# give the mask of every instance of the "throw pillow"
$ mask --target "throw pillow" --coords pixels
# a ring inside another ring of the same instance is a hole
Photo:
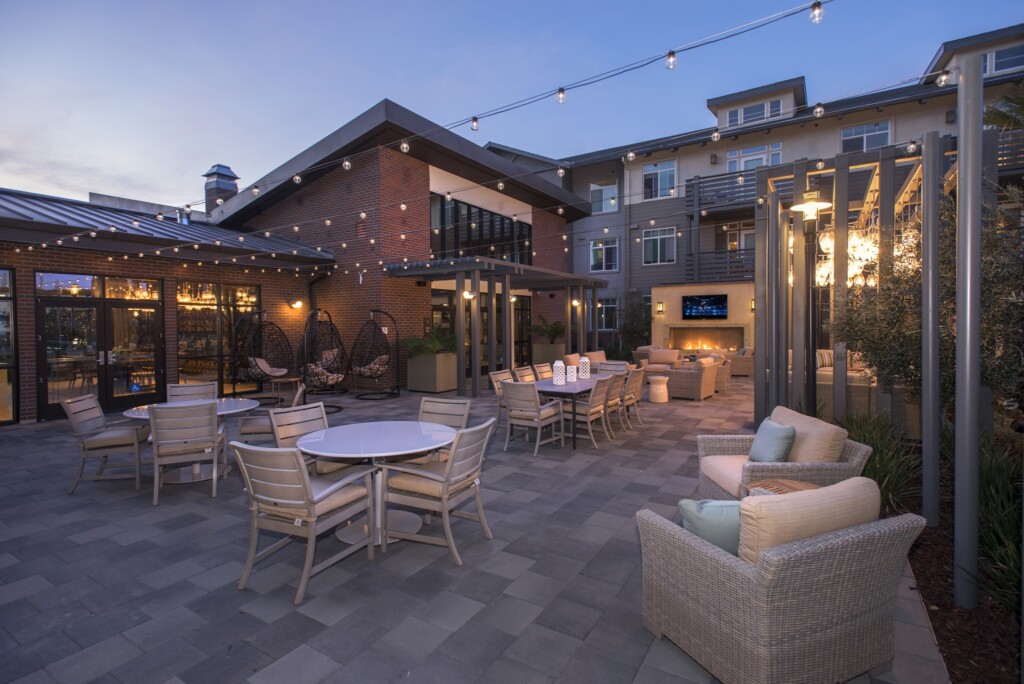
[[[833,350],[817,350],[816,353],[817,368],[834,367],[833,354]]]
[[[796,431],[792,425],[782,425],[767,417],[759,427],[756,434],[748,455],[749,460],[755,462],[785,462],[795,439]]]
[[[738,556],[740,532],[740,501],[708,500],[697,501],[683,498],[678,504],[683,528],[735,556]]]

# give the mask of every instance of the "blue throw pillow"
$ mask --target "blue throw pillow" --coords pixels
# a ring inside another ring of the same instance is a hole
[[[759,462],[783,462],[787,459],[795,438],[795,430],[793,426],[780,424],[767,417],[758,429],[748,455],[750,461]]]
[[[738,556],[740,532],[740,501],[708,500],[697,501],[683,498],[678,504],[683,528],[733,555]]]

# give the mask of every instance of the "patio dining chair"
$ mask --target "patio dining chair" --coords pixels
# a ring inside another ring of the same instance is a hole
[[[550,363],[533,364],[536,380],[547,379],[553,377],[553,371]]]
[[[571,407],[566,407],[565,420],[575,420],[579,423],[585,423],[592,443],[596,449],[597,444],[593,434],[593,422],[599,422],[604,432],[606,438],[611,439],[607,423],[605,407],[611,377],[602,377],[597,379],[586,400],[577,402],[575,415],[573,415]]]
[[[322,401],[310,404],[280,408],[270,410],[269,414],[276,446],[280,448],[294,448],[301,437],[316,431],[326,429],[328,424],[325,408]],[[350,463],[321,459],[306,458],[305,462],[317,475],[324,475],[349,467]]]
[[[231,446],[242,475],[249,500],[250,524],[250,541],[246,562],[238,586],[240,590],[245,588],[255,564],[276,552],[296,538],[306,538],[306,550],[302,573],[294,601],[297,606],[302,602],[309,578],[365,547],[368,559],[373,560],[374,515],[367,515],[367,536],[314,566],[317,536],[360,514],[373,510],[372,475],[375,468],[366,465],[352,466],[341,479],[312,477],[308,473],[301,452],[295,448],[272,448],[252,446],[232,441]],[[284,536],[262,551],[258,551],[261,529]]]
[[[385,508],[391,504],[416,508],[440,515],[445,538],[388,530],[386,509],[381,518],[381,551],[386,554],[388,537],[438,545],[447,546],[456,566],[463,565],[451,529],[451,517],[455,516],[479,522],[486,538],[493,539],[493,535],[486,522],[480,491],[483,457],[496,424],[496,419],[492,418],[481,425],[458,431],[450,449],[450,458],[445,462],[437,462],[420,465],[409,465],[405,463],[385,463],[380,465],[383,475],[383,501]],[[459,506],[471,499],[475,500],[476,514],[458,510]]]
[[[506,369],[505,370],[493,371],[488,374],[497,398],[498,408],[496,419],[499,423],[503,415],[507,412],[507,408],[502,387],[502,382],[514,382],[512,371]]]
[[[558,439],[564,447],[563,411],[562,402],[556,399],[542,405],[535,383],[504,382],[502,386],[508,409],[506,436],[504,450],[507,451],[514,427],[523,427],[528,440],[530,428],[537,429],[537,434],[534,454],[536,458],[540,446]],[[547,439],[541,439],[544,427],[551,427],[552,435]]]
[[[626,425],[623,417],[624,409],[621,396],[624,389],[627,377],[626,372],[613,374],[609,380],[605,405],[605,419],[608,424],[609,431],[614,439],[614,431],[611,426],[611,417],[614,413],[618,418],[620,426],[623,430],[626,430]]]
[[[157,404],[149,407],[150,424],[152,433],[154,484],[152,505],[158,505],[159,491],[163,483],[163,468],[168,465],[194,464],[209,461],[212,467],[212,497],[216,497],[221,457],[226,458],[225,440],[218,428],[217,406],[213,402],[175,406],[171,404],[163,405]]]
[[[513,370],[514,375],[517,382],[528,383],[536,382],[537,378],[533,368],[529,366],[524,366],[526,367],[517,368]]]
[[[140,489],[141,461],[141,452],[149,434],[149,426],[127,422],[108,422],[96,396],[92,393],[63,400],[61,406],[68,417],[79,445],[79,457],[77,471],[67,494],[73,494],[79,482],[83,480],[109,480],[135,478],[135,489]],[[122,454],[131,455],[134,467],[134,476],[130,473],[106,472],[109,457]],[[100,459],[96,474],[85,475],[86,460],[91,458]]]
[[[439,424],[457,429],[465,429],[468,423],[471,406],[471,399],[443,399],[428,397],[422,397],[418,417],[419,421]],[[405,463],[414,463],[419,464],[437,461],[446,461],[449,456],[449,449],[443,448],[432,452],[424,456],[403,461]]]
[[[179,384],[167,384],[167,402],[171,403],[184,401],[205,400],[213,400],[217,399],[218,391],[218,383],[215,381],[206,382]]]
[[[239,420],[239,440],[247,443],[254,441],[268,441],[274,438],[274,433],[268,410],[264,410],[260,413],[242,416]],[[290,406],[295,407],[303,404],[305,397],[306,387],[303,383],[299,382]]]
[[[632,427],[630,419],[630,412],[636,417],[640,425],[643,425],[643,421],[639,411],[639,401],[642,397],[644,376],[645,371],[641,368],[639,369],[632,369],[628,373],[625,385],[622,394],[622,403],[624,411],[624,415],[628,424]]]

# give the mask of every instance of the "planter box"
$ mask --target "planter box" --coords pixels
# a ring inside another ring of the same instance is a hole
[[[565,352],[565,347],[564,343],[558,343],[534,342],[532,346],[532,361],[534,364],[543,363],[553,363],[557,360],[562,360]]]
[[[435,355],[427,354],[408,358],[407,386],[410,391],[437,393],[455,390],[457,386],[456,365],[456,355],[452,352],[443,352]]]

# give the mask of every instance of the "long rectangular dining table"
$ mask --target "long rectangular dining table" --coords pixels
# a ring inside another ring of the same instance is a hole
[[[572,414],[572,447],[575,451],[577,444],[577,431],[576,410],[578,397],[591,391],[596,381],[601,378],[611,377],[608,374],[596,375],[592,374],[588,379],[579,379],[575,382],[567,382],[563,385],[555,385],[552,378],[537,380],[536,385],[538,393],[553,396],[571,398]]]

